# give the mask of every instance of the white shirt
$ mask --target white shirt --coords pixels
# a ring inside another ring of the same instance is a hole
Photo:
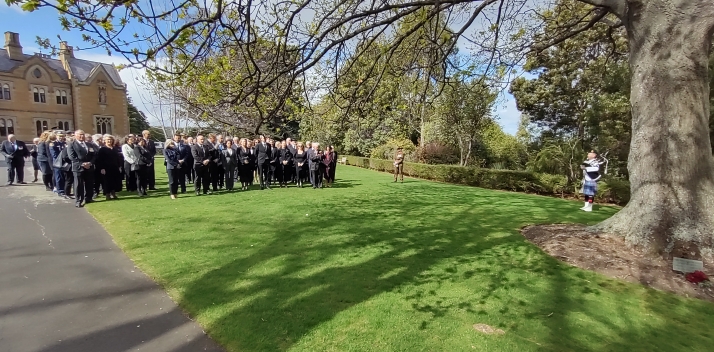
[[[124,144],[123,146],[122,144],[122,155],[124,156],[124,160],[129,163],[132,164],[136,164],[138,160],[134,152],[132,147],[128,144]]]

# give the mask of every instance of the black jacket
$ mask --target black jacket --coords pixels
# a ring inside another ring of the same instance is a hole
[[[267,143],[258,143],[255,147],[255,151],[257,162],[259,165],[269,161],[272,159],[272,153],[271,146]]]
[[[134,148],[134,152],[137,158],[138,162],[137,164],[140,166],[148,166],[153,163],[153,156],[154,156],[149,149],[141,146],[137,144]]]
[[[95,164],[97,152],[96,146],[91,143],[85,143],[86,149],[82,147],[81,143],[77,141],[73,141],[67,148],[67,154],[72,163],[72,171],[80,173],[86,171],[93,172],[95,169]],[[82,164],[86,162],[91,164],[88,169],[83,168]]]
[[[285,149],[280,149],[280,153],[279,160],[280,165],[288,166],[292,166],[293,160],[293,154],[291,150],[287,148]],[[287,164],[284,164],[285,161],[287,161]]]
[[[17,165],[24,163],[24,158],[30,156],[30,152],[27,148],[24,142],[20,141],[16,141],[17,149],[14,148],[13,144],[6,140],[7,141],[3,141],[2,148],[1,146],[0,151],[5,158],[8,164]]]
[[[163,152],[165,158],[167,171],[168,170],[177,169],[182,168],[179,166],[181,166],[179,162],[180,158],[180,152],[173,148],[165,148]]]
[[[199,167],[203,166],[203,160],[210,160],[210,156],[211,151],[210,144],[205,143],[202,145],[195,144],[191,146],[191,154],[193,158],[194,162],[194,166],[198,166]]]

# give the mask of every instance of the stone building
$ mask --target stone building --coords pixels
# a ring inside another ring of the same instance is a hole
[[[17,33],[5,32],[5,43],[4,50],[0,50],[0,140],[4,140],[8,134],[15,134],[19,140],[29,142],[46,130],[63,130],[70,131],[81,129],[90,134],[105,133],[122,136],[129,133],[129,120],[127,114],[127,104],[126,87],[114,66],[75,58],[71,47],[65,42],[60,42],[60,50],[58,59],[42,54],[29,55],[24,53]]]

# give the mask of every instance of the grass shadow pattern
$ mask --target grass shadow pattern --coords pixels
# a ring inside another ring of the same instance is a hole
[[[353,167],[341,167],[340,176],[350,180],[341,188],[339,178],[335,188],[318,190],[289,188],[270,191],[226,192],[204,197],[188,196],[172,201],[166,197],[151,197],[129,202],[97,202],[87,207],[136,263],[168,290],[169,294],[215,338],[230,351],[508,351],[567,350],[591,351],[614,350],[706,350],[714,340],[709,328],[714,322],[714,305],[606,278],[558,262],[524,240],[517,230],[526,224],[572,222],[593,224],[615,214],[616,208],[600,207],[593,213],[579,212],[579,203],[558,199],[415,180],[401,184],[392,184],[392,176]],[[471,327],[479,322],[506,330],[503,336],[481,335]],[[166,192],[165,179],[159,179],[161,191]]]

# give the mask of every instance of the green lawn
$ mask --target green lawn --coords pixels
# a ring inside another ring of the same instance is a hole
[[[566,222],[595,223],[615,213],[618,209],[598,206],[593,214],[579,211],[579,202],[408,179],[402,184],[394,184],[390,175],[353,167],[339,166],[336,188],[319,190],[294,188],[217,194],[197,197],[188,194],[173,202],[168,198],[165,173],[157,170],[160,191],[142,200],[131,194],[116,201],[94,203],[87,206],[138,266],[165,287],[171,296],[217,340],[231,351],[629,351],[714,351],[714,304],[685,298],[609,278],[562,264],[523,239],[517,228],[528,224]],[[505,329],[505,335],[483,335],[472,328],[478,322]]]

